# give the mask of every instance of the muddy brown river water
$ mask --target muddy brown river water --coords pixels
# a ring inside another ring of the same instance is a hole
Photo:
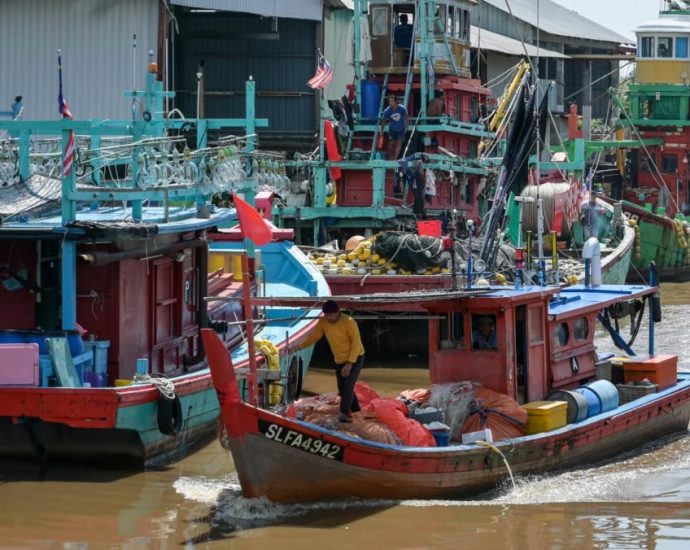
[[[242,498],[232,462],[215,441],[188,458],[163,470],[135,473],[51,467],[42,471],[30,464],[0,465],[0,548],[57,548],[71,550],[93,548],[432,548],[523,549],[618,548],[690,549],[690,438],[686,432],[614,461],[585,469],[548,476],[516,479],[516,485],[472,501],[331,502],[295,507]],[[674,350],[681,355],[681,368],[690,369],[690,284],[665,284],[662,290],[664,321],[656,327],[658,350]],[[414,357],[406,368],[391,369],[384,363],[365,369],[362,378],[384,394],[393,395],[405,388],[425,385],[427,377],[425,369],[415,367]],[[332,391],[333,381],[330,371],[311,370],[306,386],[311,392]],[[638,336],[644,349],[645,330]]]

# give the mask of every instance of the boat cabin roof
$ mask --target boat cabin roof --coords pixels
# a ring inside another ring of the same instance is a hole
[[[586,287],[582,285],[579,285],[562,289],[559,296],[550,302],[548,315],[552,321],[573,316],[575,313],[580,314],[603,309],[617,302],[641,298],[655,291],[655,287],[640,285],[635,286],[627,285],[604,285],[596,287]]]
[[[318,300],[311,298],[305,299],[298,297],[272,298],[256,298],[258,305],[276,305],[318,308],[328,299],[335,300],[343,309],[401,312],[420,312],[458,310],[462,306],[470,306],[474,309],[478,308],[495,309],[527,303],[549,301],[548,314],[551,320],[566,318],[578,314],[601,310],[616,302],[639,298],[654,292],[655,288],[643,285],[634,286],[620,285],[603,285],[596,287],[577,286],[563,288],[532,286],[517,289],[510,287],[481,287],[460,289],[453,291],[429,291],[324,297]]]
[[[208,218],[198,217],[197,207],[169,207],[166,212],[164,207],[143,207],[141,222],[134,222],[131,217],[131,209],[107,206],[93,210],[87,207],[77,211],[76,222],[65,227],[59,214],[43,217],[32,218],[24,221],[3,222],[0,226],[0,238],[61,238],[66,235],[73,237],[83,237],[88,235],[88,224],[94,224],[101,228],[122,229],[126,232],[128,224],[132,229],[143,223],[149,225],[156,235],[172,234],[205,229],[236,218],[235,209],[219,208],[212,209]]]

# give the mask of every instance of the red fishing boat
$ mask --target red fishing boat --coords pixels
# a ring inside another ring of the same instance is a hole
[[[369,441],[256,407],[241,401],[230,357],[213,331],[201,331],[221,405],[223,427],[221,441],[232,454],[244,495],[290,502],[352,497],[397,499],[466,497],[497,487],[512,474],[534,474],[584,465],[628,451],[666,434],[686,430],[690,416],[690,374],[676,373],[676,356],[637,357],[628,364],[643,365],[643,373],[658,382],[657,391],[619,406],[617,394],[600,399],[598,410],[590,402],[587,417],[540,432],[497,441],[434,447],[414,447]],[[356,310],[412,311],[429,315],[430,382],[437,384],[471,379],[520,403],[540,401],[554,391],[573,390],[597,378],[597,359],[593,327],[599,318],[622,347],[633,353],[609,320],[622,309],[632,311],[648,301],[656,319],[655,286],[605,286],[596,287],[497,289],[466,289],[449,292],[345,297],[335,298],[344,307]],[[497,337],[494,349],[475,349],[473,325],[478,316],[494,316]],[[306,305],[304,300],[267,300],[272,304]],[[633,378],[634,370],[624,366],[625,378]],[[653,320],[650,324],[650,353],[653,346]]]

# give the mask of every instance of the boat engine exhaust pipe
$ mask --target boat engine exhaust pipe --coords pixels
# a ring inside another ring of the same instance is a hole
[[[140,248],[132,250],[113,252],[97,251],[81,253],[77,256],[82,263],[94,266],[101,266],[127,259],[138,259],[149,258],[188,248],[195,248],[208,245],[206,238],[197,238],[191,240],[181,241],[159,248]]]

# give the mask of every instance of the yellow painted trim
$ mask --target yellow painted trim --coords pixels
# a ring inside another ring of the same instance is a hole
[[[686,60],[665,60],[653,59],[647,60],[637,59],[636,82],[642,84],[683,84],[690,81],[690,61]],[[682,76],[685,72],[685,77]]]

